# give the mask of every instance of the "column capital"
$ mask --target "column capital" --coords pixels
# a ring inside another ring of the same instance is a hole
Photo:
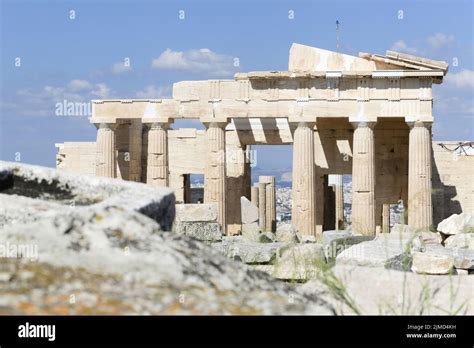
[[[146,127],[150,128],[148,129],[158,130],[160,129],[167,130],[170,128],[170,124],[166,122],[152,122],[150,123],[145,123]]]
[[[214,121],[210,122],[202,122],[207,129],[210,128],[216,128],[225,129],[228,123],[227,121]]]
[[[352,121],[350,122],[354,129],[361,128],[369,128],[373,129],[375,127],[376,123],[375,121]]]
[[[99,123],[94,123],[97,129],[109,129],[113,131],[117,128],[118,124],[114,122],[97,122]]]
[[[294,122],[294,124],[298,127],[304,127],[313,128],[316,124],[316,122],[304,121],[297,121],[299,122]]]
[[[292,133],[298,128],[307,128],[314,129],[315,125],[316,127],[316,122],[312,121],[313,122],[305,121],[289,121],[289,127]]]
[[[421,127],[419,128],[424,128],[431,129],[433,122],[424,121],[420,121],[416,120],[418,121],[406,121],[406,122],[410,129],[416,128]]]
[[[165,118],[142,118],[141,121],[144,125],[148,125],[151,126],[155,124],[160,126],[163,127],[169,126],[173,121],[173,119]]]

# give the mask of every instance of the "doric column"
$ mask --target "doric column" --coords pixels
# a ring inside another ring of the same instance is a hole
[[[315,209],[316,205],[315,198],[315,173],[314,150],[314,123],[300,122],[294,132],[293,151],[293,155],[292,194],[293,198],[292,213],[292,223],[298,229],[301,234],[308,235],[315,235]]]
[[[226,166],[225,129],[226,123],[211,122],[207,124],[207,148],[205,174],[205,187],[204,191],[205,197],[204,199],[205,203],[218,203],[218,218],[222,228],[223,233],[226,234],[227,230],[226,219]]]
[[[142,124],[140,119],[136,120],[132,119],[129,128],[129,180],[132,181],[141,182],[141,175],[142,167],[141,169],[142,151]]]
[[[385,233],[389,233],[390,231],[390,204],[383,204],[382,207],[382,232]]]
[[[416,230],[428,230],[432,224],[432,208],[431,185],[431,140],[430,123],[417,122],[409,123],[410,128],[409,139],[409,153],[408,188],[408,225]]]
[[[335,226],[336,230],[344,229],[344,208],[343,185],[343,175],[333,175],[335,195]]]
[[[259,187],[257,186],[252,186],[251,189],[251,201],[257,208],[259,205]]]
[[[275,180],[275,176],[260,176],[259,179],[261,183],[265,183],[265,201],[266,205],[265,212],[265,231],[272,232],[276,231],[276,203]]]
[[[374,139],[373,127],[376,123],[360,122],[356,122],[352,124],[355,128],[353,138],[353,161],[352,184],[352,227],[353,231],[366,235],[375,235],[375,172]]]
[[[116,124],[112,123],[100,123],[98,126],[96,146],[96,175],[98,176],[114,178],[116,177],[116,165],[117,161],[116,156],[116,137],[115,132]]]
[[[169,184],[168,146],[168,139],[167,135],[168,123],[154,122],[149,126],[148,135],[147,174],[147,184],[155,186],[168,186]]]
[[[258,205],[259,211],[259,227],[261,232],[265,232],[266,228],[266,207],[267,209],[266,200],[266,184],[265,182],[261,182],[259,181],[258,187],[259,197],[259,201]]]

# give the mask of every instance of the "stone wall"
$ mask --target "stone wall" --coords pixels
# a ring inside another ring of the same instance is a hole
[[[168,145],[169,157],[170,185],[175,191],[176,201],[179,203],[184,203],[185,187],[184,175],[191,174],[204,174],[207,152],[205,131],[191,128],[182,128],[184,129],[168,130]]]
[[[435,226],[441,221],[453,214],[458,214],[462,212],[474,212],[474,152],[472,148],[467,152],[468,156],[458,151],[451,152],[441,147],[440,144],[444,144],[447,148],[452,149],[456,148],[460,142],[450,141],[444,142],[433,142],[433,221]]]
[[[96,142],[66,142],[61,144],[56,144],[57,149],[56,162],[56,168],[71,171],[80,174],[95,175],[95,170]]]

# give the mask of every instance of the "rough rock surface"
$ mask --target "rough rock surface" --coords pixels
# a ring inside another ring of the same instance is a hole
[[[297,235],[297,231],[295,227],[291,224],[282,224],[277,226],[276,233],[276,240],[279,242],[291,243],[295,243],[299,242]]]
[[[413,255],[412,265],[411,269],[416,273],[421,274],[448,274],[453,271],[454,263],[454,256],[439,253],[427,252],[414,252]]]
[[[374,239],[375,238],[370,236],[356,235],[352,235],[351,231],[332,230],[323,232],[323,245],[325,252],[326,258],[329,260],[333,260],[344,250],[354,245]]]
[[[455,235],[459,233],[474,233],[474,214],[466,213],[462,213],[460,214],[454,214],[442,221],[438,225],[437,230],[445,235]]]
[[[271,314],[294,313],[332,314],[332,307],[315,295],[302,295],[287,285],[280,283],[263,273],[251,270],[243,264],[232,261],[203,243],[188,237],[160,231],[159,225],[151,219],[136,212],[115,207],[104,207],[100,209],[80,209],[67,214],[44,218],[32,223],[6,227],[0,231],[0,240],[15,244],[21,243],[39,246],[35,263],[22,258],[7,258],[0,266],[0,314],[191,314]]]
[[[258,266],[255,268],[266,272],[276,278],[285,280],[296,281],[305,281],[315,277],[319,271],[322,264],[326,263],[323,247],[321,244],[313,243],[309,243],[305,244],[295,244],[286,246],[281,248],[273,265],[267,266]]]
[[[342,251],[336,258],[336,264],[341,265],[353,265],[373,267],[404,268],[410,268],[410,253],[413,247],[414,237],[411,233],[395,233],[381,234],[371,241],[364,242],[357,244]]]
[[[474,269],[474,250],[463,248],[446,248],[441,245],[427,244],[419,249],[419,255],[417,255],[417,262],[412,269],[415,272],[422,274],[444,274],[451,273],[453,266],[457,269],[470,270]],[[450,269],[449,264],[451,264]]]
[[[258,222],[254,222],[252,223],[242,224],[242,238],[249,241],[253,241],[258,242],[260,237],[260,230]]]
[[[11,173],[13,181],[13,186],[1,191],[2,199],[10,203],[0,205],[0,223],[5,224],[33,221],[44,214],[48,216],[56,214],[62,210],[66,212],[71,209],[88,206],[92,206],[96,208],[102,208],[114,206],[121,207],[127,210],[136,211],[149,217],[158,222],[163,230],[170,230],[175,216],[175,198],[172,190],[168,188],[155,188],[144,184],[121,180],[76,174],[44,167],[0,161],[0,171]],[[26,211],[22,216],[17,212],[25,207]]]
[[[327,298],[333,305],[339,314],[354,314],[353,306],[360,314],[373,315],[387,314],[392,315],[418,315],[474,314],[474,298],[472,294],[474,286],[474,275],[420,275],[413,273],[386,269],[343,265],[336,265],[330,272],[341,282],[335,282],[332,276],[326,275],[310,281],[302,286],[302,290],[310,294],[314,291],[319,292],[322,288],[327,290],[334,295]],[[342,293],[347,300],[340,299]],[[327,279],[326,283],[321,279]]]
[[[474,233],[463,233],[461,234],[453,235],[448,237],[444,242],[445,247],[448,248],[458,248],[474,250]]]
[[[221,228],[219,223],[215,222],[175,222],[173,227],[173,231],[179,234],[183,234],[190,237],[203,241],[212,242],[221,241],[223,236]]]
[[[280,248],[285,245],[282,243],[266,243],[254,242],[245,240],[239,236],[233,237],[224,237],[222,243],[213,243],[212,247],[216,249],[231,259],[238,260],[247,264],[256,264],[269,263],[273,262]]]

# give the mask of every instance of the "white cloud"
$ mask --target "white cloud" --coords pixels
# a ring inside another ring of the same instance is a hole
[[[457,73],[448,73],[446,77],[446,81],[454,85],[459,88],[474,88],[474,70],[465,69]]]
[[[408,46],[405,42],[404,40],[398,40],[391,46],[390,50],[402,52],[411,54],[415,54],[418,53],[419,50],[417,48]]]
[[[95,85],[95,89],[90,92],[91,95],[94,96],[98,97],[102,99],[105,99],[110,97],[111,91],[109,87],[104,83],[99,83]]]
[[[137,98],[148,99],[158,99],[163,98],[170,97],[171,93],[171,88],[168,86],[160,86],[156,87],[152,85],[148,85],[150,86],[147,86],[142,90],[137,91],[135,94]]]
[[[73,91],[75,91],[88,90],[92,88],[92,84],[89,82],[85,80],[75,79],[76,80],[71,80],[68,84],[68,88]]]
[[[126,72],[131,71],[132,69],[129,63],[127,65],[125,61],[123,62],[118,62],[114,64],[113,65],[111,69],[112,73],[116,74],[120,74]]]
[[[435,33],[435,34],[427,38],[427,41],[430,46],[435,49],[439,49],[453,42],[454,42],[454,36],[452,35],[448,35],[441,33]]]
[[[214,75],[231,75],[237,70],[233,63],[233,57],[228,55],[220,54],[216,53],[209,49],[205,48],[188,50],[189,51],[174,51],[168,48],[157,58],[152,61],[152,67],[157,69],[190,71],[195,73],[202,72],[208,72]]]
[[[91,99],[102,99],[111,97],[112,93],[111,89],[104,83],[100,83],[94,84],[86,80],[75,79],[70,81],[64,86],[53,86],[47,85],[38,90],[26,89],[17,90],[16,95],[19,98],[14,98],[7,104],[2,105],[11,114],[22,116],[49,116],[54,115],[55,105],[64,101],[71,102],[90,102]]]

